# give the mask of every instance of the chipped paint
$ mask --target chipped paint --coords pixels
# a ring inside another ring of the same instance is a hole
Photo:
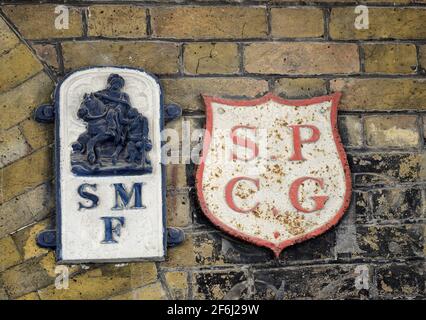
[[[338,222],[349,205],[351,190],[350,173],[345,154],[336,128],[337,120],[337,105],[340,94],[336,94],[307,100],[299,100],[289,101],[270,94],[259,99],[251,100],[228,100],[210,97],[205,97],[207,120],[206,128],[209,133],[204,140],[203,157],[197,173],[197,190],[202,209],[209,219],[220,228],[234,236],[261,246],[269,247],[277,256],[285,247],[321,234]],[[262,133],[265,139],[258,140]]]

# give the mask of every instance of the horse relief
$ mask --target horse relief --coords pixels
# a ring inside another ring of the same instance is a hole
[[[152,172],[152,166],[147,154],[152,148],[152,144],[149,138],[149,130],[147,118],[131,105],[130,98],[126,93],[122,92],[125,82],[124,78],[117,74],[109,74],[106,89],[83,95],[83,100],[77,112],[77,117],[86,123],[86,129],[72,145],[71,161],[72,165],[72,172],[77,175],[88,175],[143,174]]]

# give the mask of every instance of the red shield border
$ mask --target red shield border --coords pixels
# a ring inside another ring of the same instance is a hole
[[[346,155],[337,127],[337,111],[341,93],[338,92],[330,95],[322,96],[309,99],[293,100],[287,100],[270,93],[256,99],[244,100],[223,99],[205,95],[203,97],[206,109],[206,130],[211,134],[204,137],[201,161],[196,174],[196,181],[197,195],[202,209],[204,213],[212,223],[225,232],[238,238],[256,245],[270,248],[274,253],[277,258],[283,249],[294,244],[304,241],[317,236],[325,232],[338,223],[341,218],[350,205],[352,188],[351,179],[351,175]],[[223,223],[210,212],[204,199],[202,187],[202,182],[205,160],[209,147],[211,138],[213,121],[212,106],[214,102],[237,107],[246,107],[255,106],[271,100],[278,103],[284,107],[293,106],[307,106],[327,101],[332,101],[331,112],[331,122],[334,141],[344,170],[346,189],[342,206],[336,213],[332,219],[322,226],[307,234],[288,239],[278,244],[259,238],[247,235]]]

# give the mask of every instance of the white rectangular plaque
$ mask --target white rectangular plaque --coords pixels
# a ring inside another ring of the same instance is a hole
[[[57,261],[64,263],[138,261],[139,260],[162,260],[165,254],[165,200],[164,169],[161,163],[161,139],[160,135],[163,125],[161,91],[158,81],[148,73],[136,69],[112,67],[95,67],[74,72],[67,76],[57,89],[55,94],[56,112],[56,153],[58,230],[57,251]]]

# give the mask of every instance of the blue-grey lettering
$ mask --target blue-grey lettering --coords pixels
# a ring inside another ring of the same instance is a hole
[[[125,186],[121,183],[116,183],[118,184],[113,184],[115,189],[115,206],[111,209],[118,210],[127,209],[133,197],[134,199],[134,205],[129,209],[141,208],[145,208],[142,202],[142,187],[143,183],[134,183],[130,192],[127,192]]]
[[[101,243],[105,244],[118,243],[114,236],[119,237],[120,237],[121,233],[121,228],[124,227],[125,222],[125,218],[123,217],[101,217],[101,218],[104,222],[105,230],[104,239]]]
[[[86,205],[80,202],[79,203],[79,209],[77,210],[86,209],[91,209],[97,207],[99,202],[99,197],[94,194],[87,191],[88,190],[85,189],[90,188],[96,191],[97,185],[95,184],[90,184],[84,183],[78,187],[78,193],[81,197],[90,201],[90,205]]]

